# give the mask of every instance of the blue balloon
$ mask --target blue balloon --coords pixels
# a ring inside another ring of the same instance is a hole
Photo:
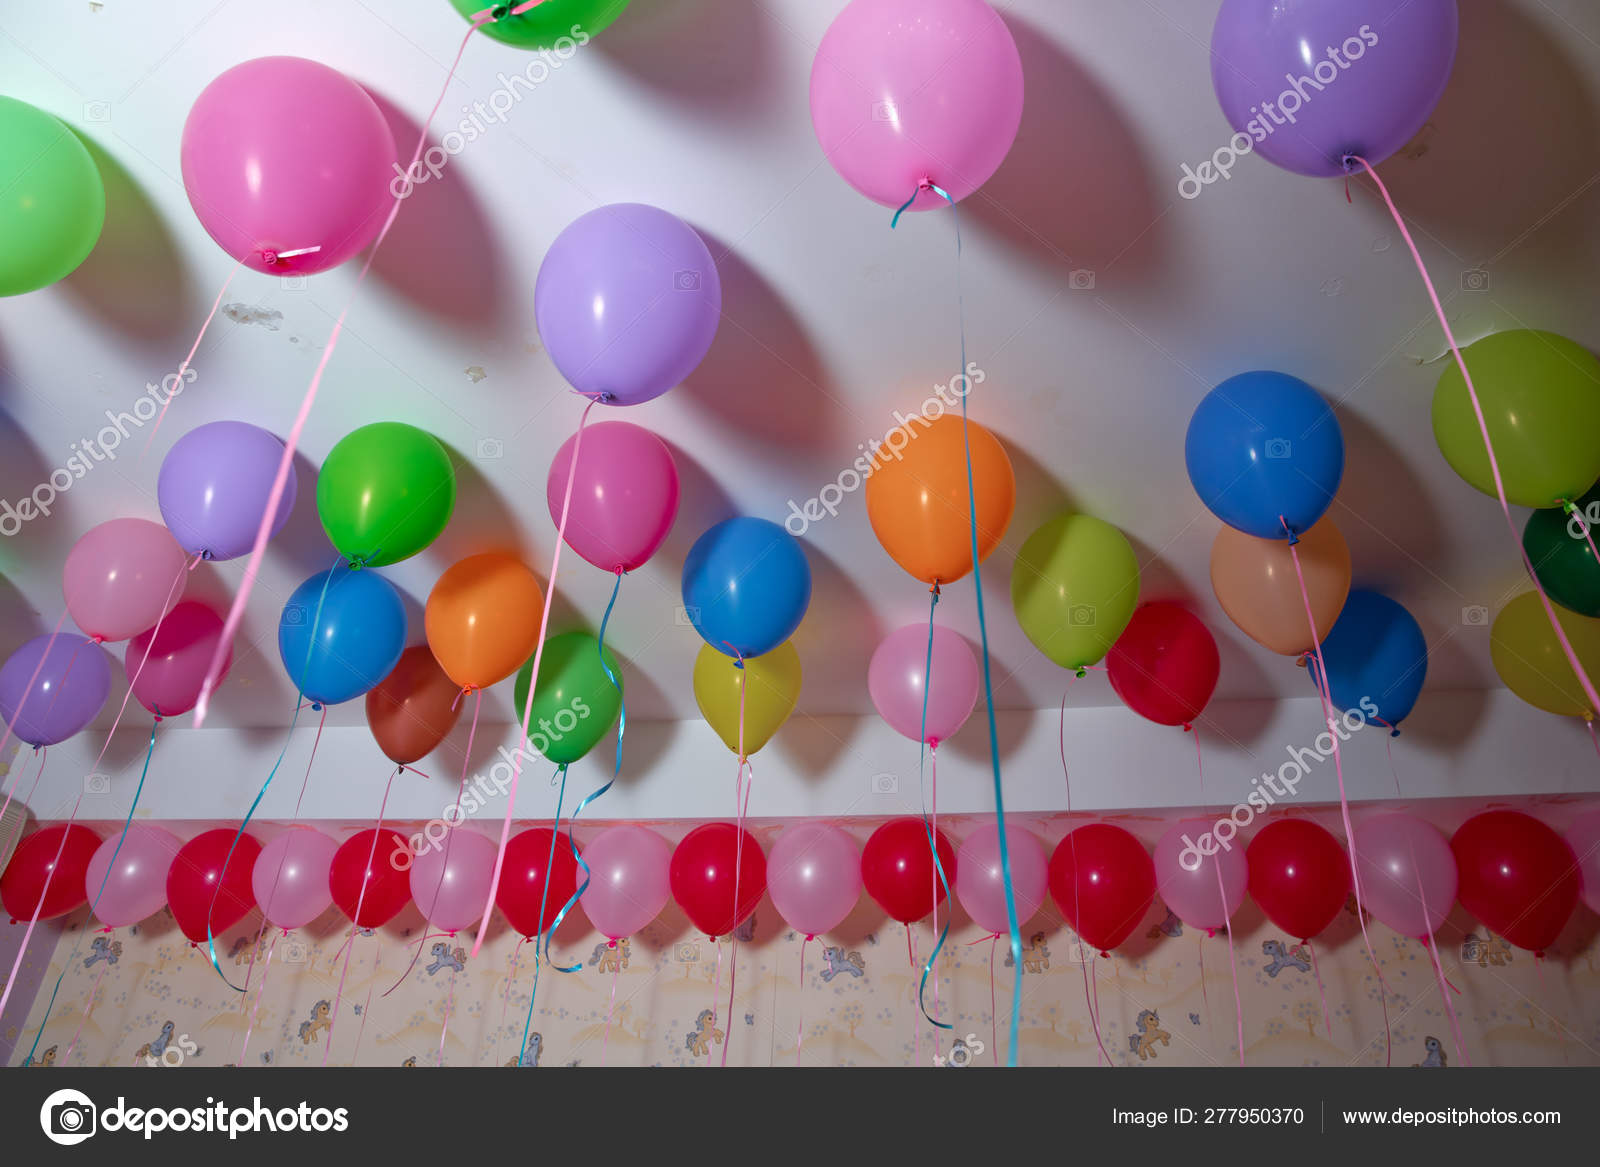
[[[1343,712],[1359,710],[1368,718],[1396,727],[1410,713],[1423,687],[1427,666],[1427,644],[1418,623],[1401,604],[1377,592],[1352,589],[1339,617],[1321,645],[1333,705]],[[1314,655],[1307,659],[1312,680],[1315,685],[1317,662]]]
[[[697,630],[710,645],[729,656],[753,657],[765,654],[788,640],[805,616],[811,593],[810,569],[800,544],[778,524],[758,518],[736,517],[710,527],[692,546],[683,568],[682,592],[686,611]]]
[[[1324,399],[1305,382],[1285,374],[1258,370],[1229,378],[1205,396],[1193,414],[1186,436],[1185,453],[1188,475],[1201,500],[1224,523],[1258,538],[1286,539],[1283,521],[1296,536],[1308,530],[1329,509],[1344,470],[1344,445],[1338,421]]]
[[[394,669],[405,647],[407,622],[402,601],[392,585],[373,570],[343,567],[311,576],[295,590],[280,615],[278,645],[286,671],[303,696],[320,704],[337,704],[361,695],[377,685]]]

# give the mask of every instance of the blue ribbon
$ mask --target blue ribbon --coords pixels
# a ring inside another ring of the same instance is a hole
[[[547,899],[550,875],[559,827],[568,767],[565,763],[558,765],[552,780],[553,785],[559,780],[558,799],[555,814],[555,828],[552,832],[551,844],[547,858],[546,873],[540,900],[539,919],[543,920]],[[536,939],[534,951],[535,968],[533,985],[530,991],[530,998],[518,1064],[524,1064],[541,967],[540,948]],[[541,934],[547,945],[549,934],[555,929],[554,924]]]
[[[923,790],[923,774],[927,750],[926,720],[931,678],[934,620],[934,611],[940,596],[936,585],[931,592],[928,641],[923,684],[924,694],[922,705],[919,752],[919,793],[923,796],[922,815],[934,866],[945,894],[946,901],[951,902],[950,887],[939,856],[936,840],[927,810],[925,794]],[[940,1021],[929,1014],[925,1002],[925,991],[928,978],[947,939],[950,926],[948,914],[935,946],[924,964],[919,989],[918,1003],[924,1017],[937,1028],[952,1029],[952,1025]]]

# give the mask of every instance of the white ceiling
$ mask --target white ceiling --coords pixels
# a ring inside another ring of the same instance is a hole
[[[672,442],[686,489],[676,529],[655,561],[627,581],[611,641],[627,663],[630,714],[647,719],[697,717],[688,681],[699,637],[675,617],[681,559],[702,529],[736,511],[782,520],[788,499],[807,500],[956,364],[951,215],[909,215],[898,228],[829,169],[810,131],[806,83],[816,42],[844,0],[636,0],[628,12],[408,201],[356,304],[303,443],[299,509],[272,548],[243,633],[252,644],[215,704],[212,724],[284,724],[294,703],[273,644],[279,606],[298,581],[333,562],[312,506],[314,465],[348,429],[390,417],[430,428],[457,453],[461,491],[454,521],[428,553],[385,572],[408,595],[416,641],[426,592],[447,564],[490,545],[516,547],[544,577],[555,541],[542,486],[550,460],[581,412],[537,341],[531,291],[542,254],[565,223],[602,202],[645,201],[678,213],[706,234],[722,273],[725,316],[711,355],[688,384],[625,415]],[[1021,49],[1028,94],[1021,134],[1003,169],[962,208],[969,354],[988,375],[971,405],[1006,442],[1018,474],[1017,516],[985,572],[1000,706],[1039,709],[1059,701],[1064,675],[1031,648],[1010,616],[1009,565],[1027,532],[1069,504],[1120,525],[1144,561],[1145,595],[1190,598],[1223,644],[1222,697],[1307,695],[1304,673],[1238,634],[1209,593],[1207,557],[1217,525],[1187,484],[1181,442],[1191,408],[1221,378],[1256,367],[1298,374],[1337,403],[1350,459],[1334,515],[1352,545],[1357,583],[1385,589],[1416,613],[1431,643],[1430,688],[1491,688],[1487,628],[1462,623],[1463,607],[1496,608],[1520,588],[1518,563],[1493,501],[1457,480],[1433,445],[1428,408],[1444,345],[1402,243],[1368,187],[1297,178],[1253,157],[1194,202],[1176,196],[1180,164],[1205,157],[1230,133],[1212,96],[1206,51],[1216,0],[1006,0],[1000,7]],[[223,68],[271,52],[309,56],[346,71],[386,105],[407,155],[465,28],[444,0],[230,2],[9,4],[0,16],[0,90],[58,114],[93,144],[108,183],[109,217],[97,253],[60,287],[0,302],[0,497],[15,500],[182,357],[231,264],[195,222],[177,174],[180,127],[197,92]],[[1455,75],[1414,156],[1382,168],[1413,224],[1462,342],[1507,327],[1544,327],[1600,348],[1593,283],[1598,268],[1600,9],[1581,0],[1466,0]],[[340,269],[298,288],[243,271],[148,457],[131,443],[0,548],[0,652],[53,625],[60,613],[59,568],[71,543],[94,523],[127,513],[158,518],[153,488],[161,454],[187,428],[228,417],[284,432],[355,272]],[[859,494],[805,538],[816,590],[799,636],[808,714],[867,712],[866,661],[885,631],[925,617],[926,593],[876,546]],[[527,57],[480,36],[469,45],[444,112],[487,98]],[[556,628],[599,622],[610,580],[572,556],[559,577]],[[226,599],[241,571],[238,562],[198,570],[190,593]],[[975,636],[971,582],[947,589],[940,618]],[[1098,675],[1074,688],[1074,705],[1115,702]],[[1487,269],[1490,290],[1463,291],[1463,270]],[[1075,289],[1074,271],[1093,271],[1093,289]],[[490,695],[509,718],[509,684]],[[359,701],[334,716],[358,724]]]

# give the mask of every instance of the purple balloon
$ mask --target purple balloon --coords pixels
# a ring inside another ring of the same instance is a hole
[[[261,849],[252,872],[252,890],[265,918],[274,925],[284,929],[298,928],[310,923],[327,910],[332,903],[330,867],[339,845],[322,833],[307,827],[294,827],[273,839]]]
[[[103,842],[92,857],[85,876],[85,891],[95,917],[108,927],[119,927],[139,923],[160,911],[167,904],[166,883],[169,870],[181,846],[178,840],[166,830],[147,824],[131,824],[124,835],[114,835]]]
[[[766,883],[775,907],[788,925],[810,938],[832,930],[848,916],[859,900],[862,887],[860,850],[850,836],[836,826],[819,823],[800,823],[785,827],[767,857]]]
[[[961,843],[956,866],[955,894],[968,914],[987,933],[1004,933],[1009,931],[1004,878],[1000,860],[998,828],[992,824],[978,829]],[[1037,911],[1046,895],[1048,862],[1043,846],[1034,835],[1024,830],[1008,827],[1006,837],[1018,926],[1025,924]]]
[[[602,396],[611,404],[632,405],[653,399],[686,379],[705,357],[715,335],[721,311],[720,279],[710,252],[693,228],[668,212],[644,204],[612,204],[595,209],[574,221],[554,240],[541,265],[535,286],[535,314],[541,339],[561,374],[581,395]]]
[[[1185,924],[1212,932],[1225,926],[1244,901],[1248,883],[1248,863],[1244,846],[1219,848],[1209,855],[1202,855],[1189,842],[1215,830],[1215,823],[1207,820],[1186,820],[1173,825],[1156,844],[1153,859],[1161,899]]]
[[[606,828],[581,850],[592,874],[580,901],[585,915],[602,934],[613,940],[632,935],[653,921],[670,899],[669,872],[672,852],[667,842],[654,832],[628,823]]]
[[[250,552],[283,455],[284,444],[269,431],[244,422],[219,421],[198,426],[179,439],[167,453],[158,475],[158,500],[163,519],[176,540],[188,552],[215,561],[229,560]],[[272,527],[274,536],[285,525],[296,501],[296,484],[292,473],[281,496]]]
[[[1183,180],[1198,187],[1227,174],[1222,157],[1254,151],[1288,171],[1317,177],[1345,175],[1344,156],[1360,155],[1375,165],[1405,145],[1422,128],[1449,80],[1457,45],[1458,19],[1456,0],[1224,0],[1212,32],[1211,51],[1213,85],[1226,118],[1237,132],[1234,140]]]
[[[36,747],[54,745],[78,733],[92,721],[106,701],[111,685],[111,668],[105,652],[89,639],[73,633],[38,636],[18,648],[0,669],[0,715],[18,738]]]
[[[1447,838],[1429,823],[1405,814],[1387,814],[1368,819],[1353,827],[1362,908],[1403,936],[1420,939],[1435,933],[1445,919],[1456,897],[1458,882],[1457,866]]]

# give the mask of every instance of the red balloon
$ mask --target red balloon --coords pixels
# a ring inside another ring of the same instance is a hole
[[[357,833],[339,846],[330,865],[329,879],[333,900],[342,912],[359,928],[377,928],[393,919],[411,900],[409,873],[412,857],[405,837],[393,829],[368,829]],[[404,866],[397,866],[391,857],[405,855]]]
[[[676,847],[669,866],[669,884],[674,898],[699,930],[714,938],[730,933],[753,912],[765,892],[765,856],[754,837],[729,822],[704,824],[689,833]],[[736,860],[739,866],[737,900],[735,904]],[[741,834],[743,838],[742,855],[736,855]]]
[[[890,917],[902,923],[913,923],[928,915],[946,896],[945,882],[953,890],[956,880],[956,853],[943,831],[936,832],[936,846],[945,881],[939,881],[928,840],[928,828],[919,817],[903,817],[887,821],[873,833],[863,848],[861,867],[863,882],[870,895]]]
[[[1450,842],[1459,872],[1458,898],[1463,907],[1490,929],[1519,947],[1540,954],[1554,942],[1575,909],[1579,893],[1576,857],[1563,839],[1548,826],[1521,812],[1502,810],[1478,814],[1461,825]]]
[[[1291,936],[1306,942],[1327,928],[1343,909],[1352,885],[1348,854],[1330,832],[1308,819],[1293,817],[1274,820],[1258,832],[1247,848],[1249,872],[1248,892],[1273,924]]]
[[[576,892],[578,881],[578,867],[568,840],[549,828],[531,828],[509,839],[506,847],[501,880],[496,895],[496,903],[516,931],[526,937],[538,935],[553,925],[556,917]],[[744,860],[748,871],[748,850]],[[546,868],[550,874],[546,888]]]
[[[179,849],[167,876],[167,902],[184,935],[195,944],[206,941],[208,933],[215,938],[233,926],[256,906],[251,874],[261,850],[259,842],[247,834],[240,836],[230,859],[228,853],[237,833],[235,829],[219,828],[196,836]]]
[[[22,841],[0,879],[0,902],[14,920],[31,920],[37,907],[39,920],[57,917],[83,906],[87,901],[85,882],[89,862],[101,843],[100,838],[88,828],[75,824],[44,826]]]
[[[1107,823],[1093,823],[1069,833],[1057,846],[1049,863],[1049,884],[1052,897],[1069,925],[1090,945],[1101,950],[1102,956],[1125,940],[1139,923],[1157,894],[1154,863],[1142,844],[1126,830]]]
[[[1158,601],[1140,605],[1107,657],[1108,678],[1114,691],[1129,708],[1158,724],[1186,726],[1199,715],[1214,692],[1220,672],[1220,658],[1214,638],[1202,621],[1177,603]]]

